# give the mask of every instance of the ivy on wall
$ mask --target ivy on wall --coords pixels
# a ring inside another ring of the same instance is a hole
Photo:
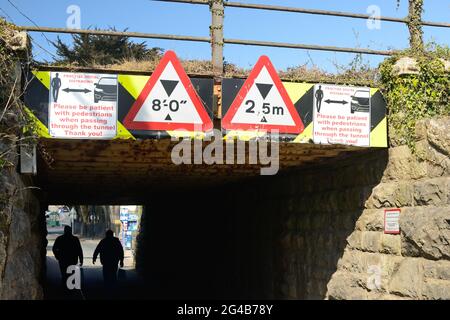
[[[450,61],[450,49],[447,47],[442,47],[435,44],[429,44],[424,51],[420,50],[416,51],[412,49],[407,50],[385,60],[380,66],[381,81],[383,86],[384,92],[389,108],[389,138],[391,146],[407,144],[415,152],[415,134],[416,122],[421,119],[439,116],[450,116],[450,76],[449,72],[445,70],[444,60]],[[397,74],[394,71],[395,64],[403,57],[409,57],[415,59],[417,68],[417,72],[412,74]]]

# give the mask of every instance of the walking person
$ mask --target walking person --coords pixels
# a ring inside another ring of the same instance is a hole
[[[104,239],[102,239],[95,249],[93,257],[93,264],[95,264],[98,255],[100,254],[100,260],[103,267],[103,273],[104,283],[106,288],[110,288],[114,286],[117,282],[118,265],[120,262],[120,267],[124,267],[124,251],[121,243],[119,239],[113,235],[113,230],[107,230]]]
[[[75,265],[79,262],[81,267],[83,264],[83,253],[81,245],[78,237],[72,235],[72,228],[69,226],[64,226],[64,234],[56,238],[52,250],[54,255],[56,259],[59,263],[61,274],[63,286],[65,286],[68,278],[67,269],[70,266]]]

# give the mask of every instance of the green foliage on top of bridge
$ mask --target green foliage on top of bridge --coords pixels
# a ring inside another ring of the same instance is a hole
[[[420,49],[411,49],[398,53],[394,56],[385,60],[380,66],[381,81],[389,109],[389,138],[391,146],[402,145],[406,144],[415,152],[415,136],[416,122],[422,119],[450,115],[450,72],[446,70],[445,63],[450,61],[450,48],[432,43],[425,46],[424,50]],[[414,69],[407,73],[398,72],[396,64],[400,59],[407,57],[414,59]]]
[[[98,35],[82,34],[72,34],[72,45],[66,44],[58,37],[56,42],[53,42],[54,47],[56,48],[59,59],[54,62],[58,64],[75,64],[81,66],[88,67],[97,64],[104,65],[118,63],[125,60],[134,60],[136,61],[160,59],[164,50],[158,47],[148,48],[144,42],[136,43],[131,41],[129,37],[125,36]],[[113,26],[107,31],[117,31]],[[94,30],[98,30],[96,27]]]
[[[2,71],[0,74],[0,171],[6,166],[14,166],[17,157],[16,146],[20,143],[34,143],[33,129],[25,112],[21,100],[23,83],[21,82],[22,69],[30,60],[30,48],[28,38],[25,33],[20,33],[15,26],[0,18],[0,68]],[[31,129],[25,131],[24,128]]]

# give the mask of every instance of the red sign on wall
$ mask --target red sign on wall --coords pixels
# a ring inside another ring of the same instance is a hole
[[[400,231],[399,218],[401,210],[399,209],[386,209],[384,212],[384,233],[387,234],[400,234]]]

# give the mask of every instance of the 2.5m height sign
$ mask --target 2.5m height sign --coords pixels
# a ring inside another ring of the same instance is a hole
[[[277,74],[275,69],[267,56],[261,56],[255,65],[249,76],[245,82],[222,120],[222,127],[227,130],[256,131],[270,132],[272,130],[276,130],[280,133],[284,133],[297,134],[303,131],[304,127],[302,121]]]

